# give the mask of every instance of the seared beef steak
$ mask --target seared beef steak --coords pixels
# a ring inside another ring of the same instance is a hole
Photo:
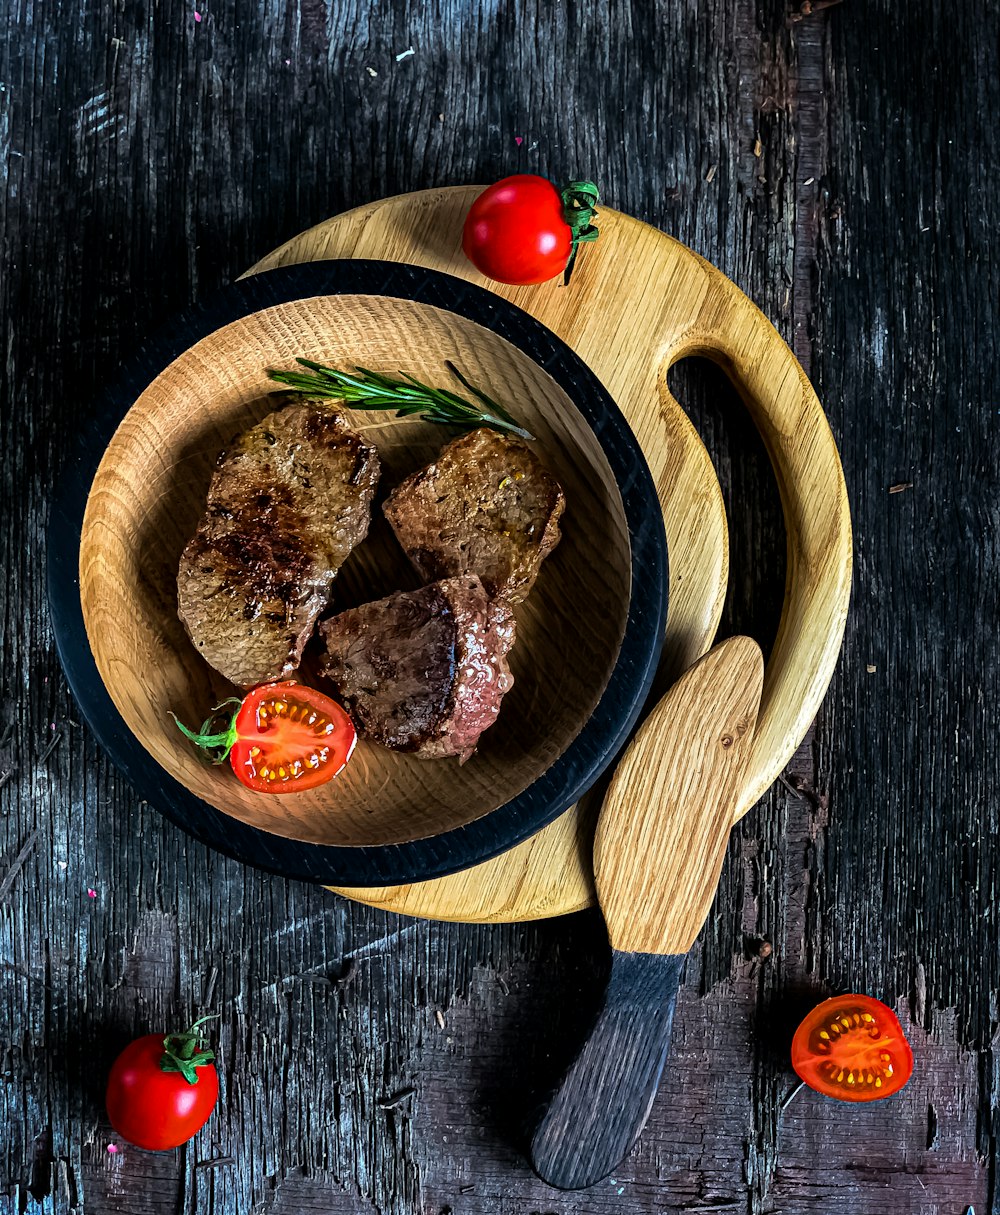
[[[238,437],[220,457],[209,491],[206,511],[182,555],[178,575],[178,614],[203,658],[235,684],[248,687],[286,676],[297,668],[303,648],[328,601],[333,577],[350,552],[366,535],[380,466],[376,450],[363,441],[337,410],[314,403],[300,403],[278,410]]]
[[[514,683],[505,657],[514,642],[515,623],[508,605],[490,601],[478,576],[463,576],[437,582],[412,592],[401,592],[341,613],[318,626],[326,647],[323,670],[335,685],[359,731],[391,749],[413,753],[424,759],[458,755],[463,763],[473,752],[481,733],[496,720],[501,699]]]
[[[382,507],[402,546],[425,579],[432,580],[467,574],[478,574],[489,596],[501,596],[516,604],[528,595],[543,561],[560,540],[558,521],[565,507],[565,497],[556,479],[544,468],[524,441],[483,427],[457,439],[444,448],[435,463],[405,479],[390,495]]]

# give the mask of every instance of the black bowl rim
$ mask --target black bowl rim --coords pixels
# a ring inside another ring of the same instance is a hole
[[[529,838],[578,800],[615,758],[634,726],[652,683],[664,637],[668,587],[666,539],[656,489],[639,444],[612,398],[593,372],[571,348],[531,315],[490,291],[454,276],[413,265],[358,259],[341,259],[306,263],[263,272],[231,284],[180,315],[140,345],[85,422],[53,495],[47,539],[48,598],[56,648],[70,687],[88,723],[114,763],[143,798],[196,839],[240,861],[286,877],[334,885],[381,886],[428,880],[481,863]],[[137,743],[105,687],[90,648],[83,619],[78,572],[82,525],[87,499],[100,460],[122,418],[153,379],[189,347],[225,325],[272,306],[306,298],[343,294],[367,294],[420,302],[460,315],[498,334],[538,363],[564,390],[591,427],[606,456],[621,493],[631,547],[633,588],[619,656],[597,708],[565,752],[520,795],[472,823],[426,838],[392,845],[347,847],[301,842],[252,827],[204,802],[175,780]]]

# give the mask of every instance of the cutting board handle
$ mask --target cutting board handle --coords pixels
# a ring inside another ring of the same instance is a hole
[[[735,386],[764,441],[779,489],[787,539],[787,570],[784,602],[777,635],[767,663],[761,706],[744,789],[733,816],[736,821],[755,805],[777,778],[812,724],[839,656],[849,603],[852,567],[852,535],[847,490],[837,447],[827,418],[807,376],[778,332],[739,288],[716,269],[703,262],[705,293],[692,323],[673,326],[661,366],[664,380],[671,365],[688,356],[705,357],[718,364]],[[676,426],[683,410],[663,384],[660,404],[669,426]]]
[[[660,955],[614,951],[611,974],[597,1022],[556,1093],[534,1133],[531,1145],[532,1167],[545,1182],[560,1189],[577,1190],[594,1184],[610,1174],[634,1144],[647,1119],[666,1060],[684,955]]]

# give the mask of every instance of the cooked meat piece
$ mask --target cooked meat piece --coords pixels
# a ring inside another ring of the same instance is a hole
[[[458,755],[462,763],[471,756],[482,732],[496,721],[501,699],[514,683],[505,657],[514,643],[515,625],[510,607],[502,601],[490,601],[478,576],[464,576],[437,582],[412,592],[398,592],[378,601],[342,612],[318,626],[326,648],[322,669],[335,685],[360,732],[391,749],[413,753],[424,759]]]
[[[342,413],[315,403],[300,403],[278,410],[238,437],[220,457],[209,491],[206,511],[182,555],[178,575],[178,613],[200,654],[234,684],[248,687],[286,676],[295,670],[318,617],[328,604],[332,580],[349,553],[366,536],[380,467],[377,453],[351,429]]]
[[[408,477],[390,495],[382,508],[405,551],[425,579],[434,580],[469,573],[478,575],[490,597],[501,596],[516,604],[525,598],[533,585],[541,564],[561,539],[558,522],[566,504],[560,485],[521,439],[482,427],[447,444],[434,463]]]

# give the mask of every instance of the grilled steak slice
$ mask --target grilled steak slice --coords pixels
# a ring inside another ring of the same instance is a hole
[[[483,427],[457,439],[444,448],[434,463],[407,478],[389,495],[382,508],[405,551],[425,579],[434,580],[469,573],[478,575],[490,597],[501,596],[516,604],[528,595],[543,561],[561,539],[558,522],[566,504],[561,486],[536,458],[524,441]]]
[[[236,438],[230,448],[221,455],[210,486],[206,511],[181,557],[178,578],[178,613],[195,645],[209,663],[237,685],[248,687],[289,675],[298,666],[304,646],[329,600],[332,579],[353,548],[366,536],[379,470],[378,454],[351,429],[342,413],[315,403],[299,403],[278,410]]]
[[[501,699],[514,683],[505,658],[514,641],[515,625],[511,609],[502,601],[490,601],[478,576],[464,576],[440,581],[411,592],[397,592],[388,597],[338,614],[318,626],[326,647],[322,670],[332,680],[359,730],[384,746],[428,759],[459,755],[462,763],[472,755],[481,733],[496,720]]]

